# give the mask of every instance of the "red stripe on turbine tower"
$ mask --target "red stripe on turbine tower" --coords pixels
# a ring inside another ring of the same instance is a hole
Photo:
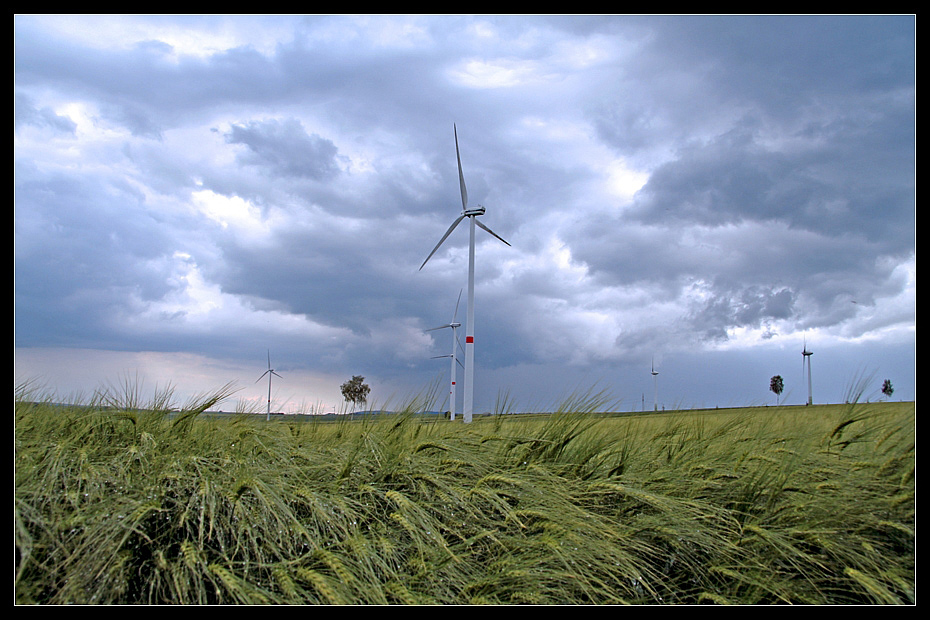
[[[466,339],[466,343],[474,343],[474,337],[472,336],[467,336]]]

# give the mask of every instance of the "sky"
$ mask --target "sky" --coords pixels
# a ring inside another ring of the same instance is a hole
[[[35,385],[61,399],[79,400],[132,382],[143,395],[169,389],[180,404],[231,384],[235,393],[217,408],[266,410],[268,361],[278,374],[272,382],[272,411],[321,413],[346,410],[338,387],[355,374],[364,376],[376,408],[435,396],[434,409],[448,410],[451,332],[428,329],[463,319],[468,256],[468,226],[459,226],[421,270],[420,266],[461,210],[453,126],[457,131],[469,203],[487,208],[480,220],[511,246],[478,229],[475,306],[475,412],[492,411],[502,401],[515,410],[545,410],[582,393],[599,392],[616,410],[774,405],[770,377],[784,377],[783,404],[807,402],[801,350],[811,350],[813,402],[842,402],[853,392],[877,400],[882,380],[892,380],[895,401],[915,399],[916,299],[916,16],[328,15],[221,16],[15,15],[14,20],[14,386]]]

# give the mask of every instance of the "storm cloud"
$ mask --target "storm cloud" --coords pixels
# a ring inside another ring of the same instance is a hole
[[[915,320],[916,89],[914,16],[107,16],[15,16],[14,21],[14,291],[17,374],[43,373],[64,350],[133,354],[131,369],[147,351],[175,357],[178,376],[194,376],[189,364],[220,368],[251,385],[269,349],[293,378],[288,399],[332,404],[336,379],[364,373],[384,393],[415,391],[446,371],[431,359],[449,348],[444,334],[424,330],[448,322],[467,275],[467,233],[458,229],[422,271],[417,269],[461,209],[453,130],[456,124],[470,203],[487,206],[482,221],[512,244],[509,248],[479,230],[476,313],[479,408],[490,408],[499,389],[541,401],[587,380],[603,381],[631,407],[650,384],[649,365],[658,359],[669,403],[704,403],[720,397],[719,373],[732,373],[732,400],[764,400],[770,375],[785,375],[788,394],[804,339],[816,349],[815,366],[837,399],[859,367],[894,376],[896,395],[912,396]],[[70,385],[63,371],[48,371],[51,381]]]

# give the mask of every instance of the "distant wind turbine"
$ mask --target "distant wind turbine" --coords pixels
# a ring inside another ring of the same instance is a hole
[[[474,387],[474,279],[475,257],[475,226],[479,227],[510,247],[510,244],[477,220],[477,216],[484,215],[486,208],[478,204],[474,208],[468,209],[467,191],[463,175],[457,135],[457,129],[454,124],[454,132],[463,211],[448,229],[421,266],[420,271],[464,218],[468,217],[470,221],[467,311],[465,354],[465,388],[463,402],[463,418],[465,423],[472,422]]]
[[[807,369],[808,395],[808,405],[812,405],[812,391],[811,368],[810,357],[814,352],[807,350],[806,343],[806,336],[804,342],[804,347],[802,351],[802,380],[803,378],[804,367],[806,363]]]
[[[455,420],[456,398],[456,382],[457,364],[461,364],[457,355],[457,351],[460,346],[457,335],[457,328],[461,326],[457,321],[457,311],[460,303],[462,291],[460,290],[452,320],[450,323],[426,330],[427,331],[433,331],[447,328],[451,328],[453,342],[451,355],[436,356],[433,359],[443,358],[448,357],[452,358],[451,366],[450,391],[450,419]]]
[[[655,399],[654,402],[654,411],[657,411],[657,379],[658,371],[655,371],[654,366],[654,359],[653,357],[651,373],[654,378]]]
[[[268,395],[266,415],[266,421],[270,420],[271,387],[272,379],[272,375],[283,378],[271,368],[270,359],[270,349],[268,352],[268,369],[256,381],[256,383],[267,375],[268,377]]]

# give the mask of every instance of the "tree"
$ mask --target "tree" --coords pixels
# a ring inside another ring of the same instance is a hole
[[[883,383],[881,390],[882,393],[885,397],[889,398],[893,395],[894,389],[890,380],[886,379]]]
[[[370,387],[364,383],[364,377],[356,375],[346,382],[341,385],[341,392],[346,402],[350,402],[357,406],[360,403],[365,403],[370,392]]]
[[[780,375],[776,375],[771,378],[770,383],[770,389],[776,396],[776,404],[778,404],[778,399],[779,395],[783,392],[784,386],[783,380]]]

